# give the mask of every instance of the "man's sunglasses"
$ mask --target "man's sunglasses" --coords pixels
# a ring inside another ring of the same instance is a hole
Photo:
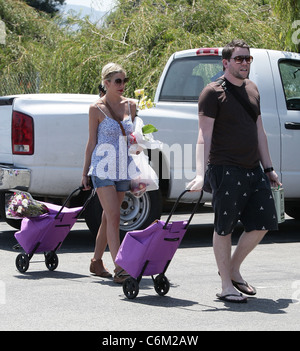
[[[253,57],[251,56],[238,56],[231,58],[232,59],[236,62],[234,63],[241,64],[242,64],[244,60],[245,60],[247,64],[249,64],[253,62]]]
[[[120,85],[123,83],[124,84],[126,84],[129,80],[129,78],[127,77],[123,80],[120,78],[116,78],[114,81],[115,84]]]

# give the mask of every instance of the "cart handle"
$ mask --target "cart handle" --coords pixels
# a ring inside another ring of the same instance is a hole
[[[191,190],[187,189],[180,194],[171,211],[163,227],[163,229],[166,229],[167,226],[178,205],[180,200],[186,193],[190,191]],[[203,195],[203,190],[202,190],[199,198],[196,204],[195,205],[190,217],[184,229],[187,229],[190,224],[191,221],[202,199]]]
[[[63,204],[61,208],[56,215],[55,218],[56,219],[58,218],[62,211],[65,207],[68,202],[71,198],[77,191],[85,189],[84,188],[84,186],[80,186],[74,190],[67,198]],[[95,191],[94,188],[89,197],[83,206],[83,207],[79,213],[77,214],[75,218],[79,218],[81,214],[82,214],[86,207],[89,202],[94,195],[95,193]]]

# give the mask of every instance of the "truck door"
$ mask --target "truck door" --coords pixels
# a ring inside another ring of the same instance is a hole
[[[285,197],[290,198],[299,197],[299,190],[300,168],[300,83],[300,54],[284,53],[278,53],[281,57],[272,59],[273,63],[273,70],[277,100],[278,111],[280,119],[281,131],[281,141],[282,145],[281,160],[282,181],[283,185],[288,184],[285,188]]]

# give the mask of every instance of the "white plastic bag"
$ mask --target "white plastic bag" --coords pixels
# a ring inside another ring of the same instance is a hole
[[[134,196],[139,197],[143,195],[147,191],[151,191],[159,189],[159,180],[157,175],[153,168],[150,165],[148,156],[145,155],[142,151],[139,155],[132,155],[133,160],[136,166],[140,171],[139,175],[131,180],[131,191]]]
[[[161,149],[163,148],[163,144],[160,140],[155,140],[152,133],[143,134],[143,127],[145,127],[143,121],[140,117],[136,116],[134,120],[134,131],[128,136],[129,144],[129,154],[134,155],[144,149]]]

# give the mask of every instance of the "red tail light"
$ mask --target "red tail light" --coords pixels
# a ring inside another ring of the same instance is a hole
[[[19,112],[13,111],[12,122],[12,153],[22,155],[32,155],[34,152],[34,133],[33,118],[25,114]]]

